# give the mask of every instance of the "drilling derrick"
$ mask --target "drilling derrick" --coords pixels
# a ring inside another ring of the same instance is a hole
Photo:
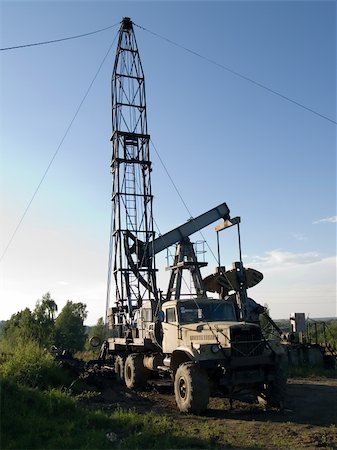
[[[107,317],[110,328],[118,324],[121,330],[132,323],[133,311],[141,306],[144,300],[150,300],[153,312],[158,301],[155,272],[155,263],[152,245],[154,238],[152,206],[153,200],[151,189],[151,165],[149,153],[149,139],[147,123],[144,75],[131,19],[124,18],[121,24],[118,43],[112,76],[112,160],[111,164],[112,182],[112,210],[109,270],[107,300]]]
[[[286,387],[286,380],[279,365],[284,356],[280,345],[264,338],[258,317],[265,309],[247,295],[247,289],[257,284],[264,276],[252,268],[244,268],[241,256],[240,217],[231,218],[227,204],[223,203],[156,237],[153,228],[153,198],[151,190],[151,165],[149,151],[150,138],[147,127],[144,76],[131,19],[125,17],[121,23],[117,50],[112,76],[112,208],[106,316],[106,323],[111,331],[102,344],[98,360],[92,362],[95,368],[92,373],[102,374],[114,372],[116,380],[130,389],[142,389],[149,383],[172,381],[177,407],[181,412],[198,414],[206,409],[211,393],[228,398],[231,405],[234,399],[251,403],[263,401],[267,407],[282,408]],[[218,266],[215,273],[203,278],[200,269],[208,263],[198,261],[190,237],[197,232],[221,219],[216,227],[218,248]],[[233,263],[233,269],[227,270],[221,264],[218,232],[237,225],[240,261]],[[173,265],[169,267],[171,274],[166,297],[156,287],[155,255],[176,244],[176,251]],[[183,275],[189,272],[195,289],[186,296],[182,291]],[[94,347],[99,345],[99,337],[92,337],[91,343]],[[219,293],[218,299],[208,293]]]

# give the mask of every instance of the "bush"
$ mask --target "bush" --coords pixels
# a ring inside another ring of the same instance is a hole
[[[19,385],[8,378],[1,380],[1,407],[2,415],[0,423],[1,428],[0,439],[0,447],[6,449],[76,449],[109,448],[109,443],[106,438],[106,433],[111,426],[111,422],[107,416],[99,412],[92,412],[80,407],[77,401],[68,394],[56,389],[48,391],[43,391]]]
[[[2,415],[0,423],[0,447],[6,449],[115,449],[163,449],[210,448],[208,441],[199,436],[191,437],[175,423],[171,419],[151,413],[147,414],[139,414],[133,411],[116,410],[111,414],[98,410],[94,411],[84,407],[73,397],[69,394],[56,389],[42,391],[19,385],[7,378],[1,381],[1,407]]]
[[[318,377],[337,378],[337,373],[336,369],[326,369],[320,365],[312,365],[305,364],[297,366],[287,366],[286,371],[288,378],[314,378]]]
[[[71,381],[66,373],[58,364],[54,359],[51,354],[44,350],[35,341],[20,341],[13,347],[7,342],[2,341],[0,349],[2,353],[2,361],[0,367],[0,374],[5,378],[10,378],[20,384],[32,387],[38,387],[43,389],[55,386],[69,385]]]

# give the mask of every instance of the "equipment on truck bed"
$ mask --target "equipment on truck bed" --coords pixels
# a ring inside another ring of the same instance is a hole
[[[228,206],[224,203],[160,236],[155,235],[152,205],[150,145],[147,122],[144,75],[131,19],[124,18],[121,24],[115,62],[112,77],[112,212],[106,319],[110,335],[103,344],[99,358],[103,364],[113,366],[118,380],[131,389],[143,387],[150,378],[161,376],[173,380],[176,402],[179,409],[185,412],[202,412],[207,406],[211,393],[235,399],[250,401],[261,399],[271,406],[282,407],[286,381],[279,364],[282,353],[281,347],[263,338],[258,315],[265,310],[247,295],[247,289],[262,281],[263,275],[254,269],[244,268],[241,255],[240,217],[231,218]],[[216,227],[217,237],[221,230],[237,225],[239,246],[239,261],[233,263],[233,269],[227,271],[220,263],[220,252],[218,239],[218,265],[216,273],[203,278],[200,269],[208,264],[198,261],[190,235],[219,220],[223,221]],[[167,293],[163,294],[157,287],[155,255],[172,245],[176,246]],[[191,275],[192,289],[187,296],[181,291],[186,271]],[[218,293],[218,298],[209,297],[208,292]]]

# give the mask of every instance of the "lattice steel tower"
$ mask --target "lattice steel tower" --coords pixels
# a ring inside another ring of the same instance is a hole
[[[149,153],[149,139],[147,123],[144,75],[131,20],[123,17],[119,33],[119,39],[112,76],[112,160],[111,164],[112,180],[112,210],[110,254],[107,301],[107,316],[110,324],[127,324],[132,321],[133,310],[141,305],[144,300],[150,300],[153,312],[158,299],[157,293],[154,256],[151,248],[154,237],[152,208],[153,200],[151,189],[151,165]]]

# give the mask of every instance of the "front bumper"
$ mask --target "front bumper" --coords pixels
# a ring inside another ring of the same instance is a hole
[[[275,364],[274,356],[266,353],[265,355],[246,357],[231,357],[214,361],[199,361],[199,365],[207,371],[209,377],[214,383],[220,387],[226,387],[230,388],[239,385],[246,385],[263,384],[267,383],[273,379],[273,371],[272,369]]]

